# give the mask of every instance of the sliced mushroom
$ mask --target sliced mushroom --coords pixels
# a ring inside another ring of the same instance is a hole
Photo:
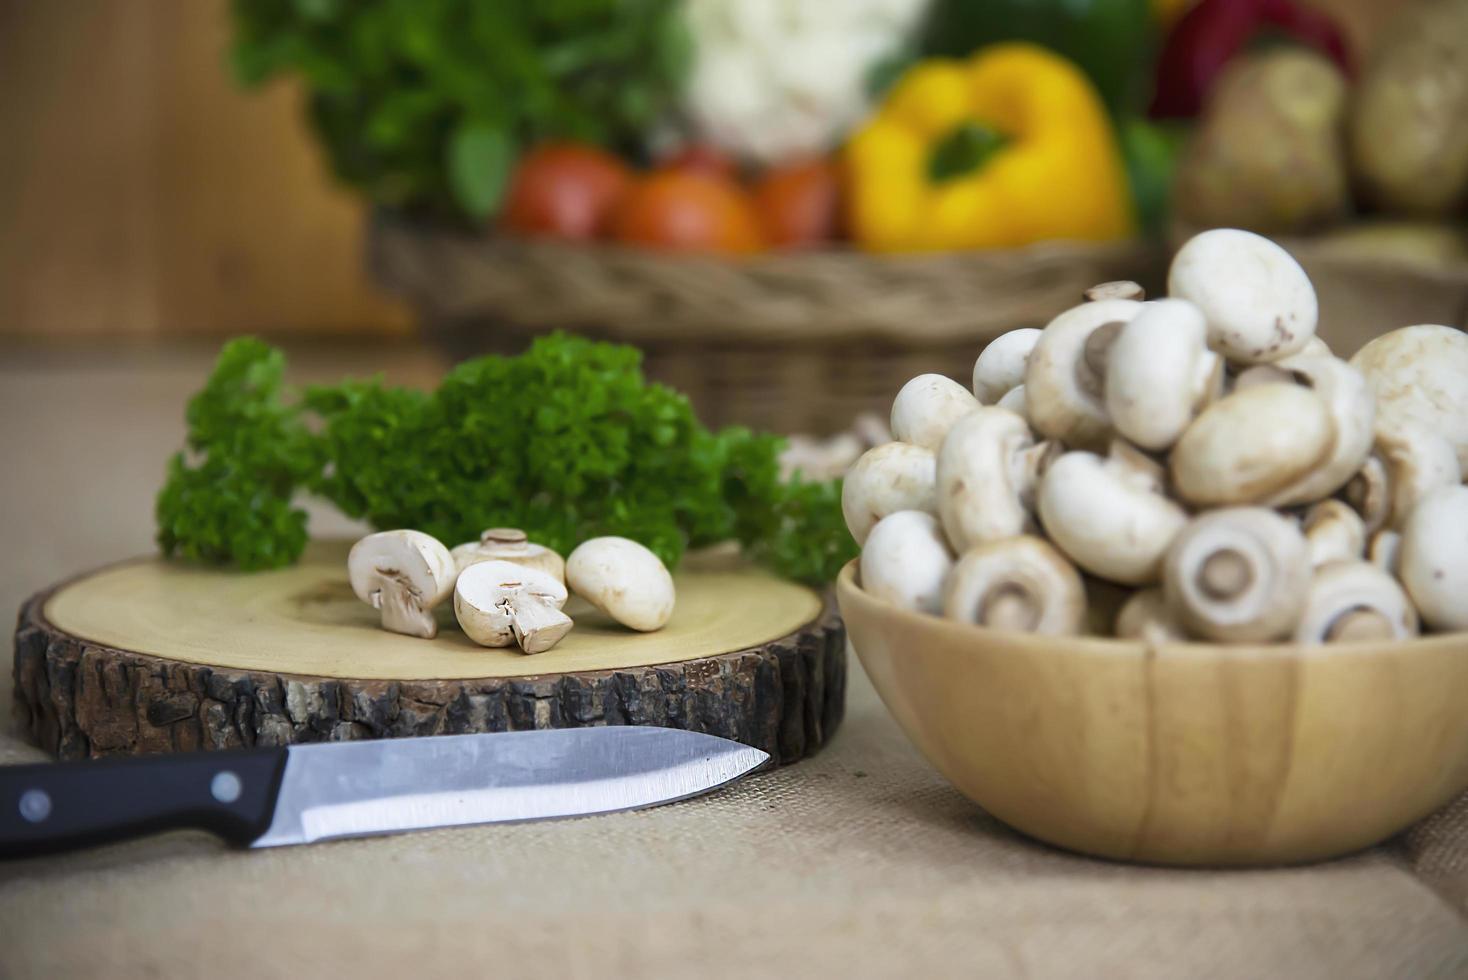
[[[1051,540],[1080,567],[1101,578],[1129,585],[1146,584],[1157,580],[1164,556],[1173,538],[1188,521],[1185,511],[1162,493],[1162,468],[1139,452],[1118,441],[1107,458],[1083,451],[1068,452],[1052,462],[1041,478],[1037,494],[1038,511],[1044,527]]]
[[[1133,300],[1106,299],[1085,303],[1059,315],[1046,326],[1029,357],[1025,378],[1027,416],[1038,433],[1078,449],[1103,450],[1112,434],[1103,398],[1108,348],[1124,325],[1140,311],[1143,305]]]
[[[1107,357],[1104,403],[1112,426],[1130,441],[1144,449],[1159,451],[1171,446],[1201,409],[1219,396],[1223,375],[1223,359],[1207,347],[1206,323],[1199,309],[1185,300],[1165,299],[1146,304],[1118,333]]]
[[[1379,419],[1383,427],[1394,430],[1409,426],[1441,435],[1453,446],[1461,469],[1468,474],[1468,335],[1452,327],[1437,325],[1415,325],[1391,331],[1363,346],[1350,361],[1364,376],[1377,395]]]
[[[1291,635],[1300,620],[1312,575],[1305,538],[1294,522],[1267,508],[1243,507],[1211,511],[1192,520],[1177,536],[1167,554],[1164,575],[1164,590],[1168,606],[1190,634],[1222,642],[1272,641]]]
[[[435,538],[419,531],[403,529],[373,533],[359,540],[350,551],[347,562],[350,584],[357,597],[381,612],[381,626],[389,631],[431,639],[437,635],[437,623],[431,611],[452,593],[458,572],[454,559],[448,548]]]
[[[1441,487],[1427,495],[1411,512],[1402,528],[1399,567],[1401,580],[1416,606],[1423,622],[1433,629],[1443,631],[1468,629],[1468,486]]]
[[[469,565],[459,576],[454,592],[454,608],[459,624],[469,638],[484,647],[506,647],[515,642],[528,655],[553,648],[571,629],[574,622],[560,610],[567,600],[567,587],[551,575],[540,570],[506,561],[490,560]]]
[[[937,374],[924,374],[913,378],[904,385],[894,400],[891,415],[891,430],[897,440],[936,452],[950,427],[961,417],[980,405],[970,391],[948,377]]]
[[[1139,639],[1155,643],[1174,642],[1184,642],[1187,638],[1184,628],[1167,604],[1161,588],[1147,588],[1136,591],[1122,607],[1116,618],[1114,633],[1120,639]]]
[[[987,345],[976,360],[973,371],[973,393],[979,403],[987,405],[996,404],[1006,393],[1023,384],[1029,356],[1041,334],[1038,328],[1019,328],[998,336]]]
[[[1335,441],[1334,423],[1325,402],[1309,389],[1302,386],[1270,383],[1240,389],[1206,407],[1176,442],[1171,455],[1172,482],[1180,498],[1199,507],[1270,502],[1308,477],[1332,455]]]
[[[1336,492],[1358,472],[1370,453],[1375,431],[1375,397],[1361,373],[1337,358],[1299,355],[1279,361],[1280,366],[1286,367],[1301,385],[1313,391],[1324,403],[1332,419],[1333,439],[1329,454],[1316,468],[1285,488],[1267,498],[1265,502],[1280,507],[1314,502]]]
[[[674,611],[676,600],[675,583],[667,568],[655,553],[640,543],[624,537],[605,536],[587,540],[577,547],[567,559],[567,581],[576,594],[622,625],[634,630],[645,632],[656,631],[666,625]]]
[[[915,511],[900,511],[885,517],[873,528],[861,553],[859,566],[862,588],[870,594],[906,609],[937,614],[941,612],[946,579],[954,563],[954,557],[936,518],[931,514]]]
[[[1055,548],[1041,538],[1025,535],[982,543],[962,554],[949,575],[943,601],[943,614],[949,618],[1000,630],[1054,635],[1074,635],[1080,633],[1086,614],[1086,595],[1079,573]]]
[[[1358,560],[1329,563],[1316,569],[1310,585],[1304,611],[1294,634],[1295,642],[1310,644],[1360,641],[1378,641],[1411,638],[1419,633],[1418,615],[1407,595],[1393,577],[1372,564]]]
[[[1059,448],[1053,443],[1036,444],[1024,418],[997,406],[983,406],[963,418],[953,426],[939,451],[936,464],[938,512],[949,542],[959,553],[979,543],[1018,535],[1031,528],[1035,486],[1039,473]]]
[[[1353,508],[1340,500],[1328,499],[1313,505],[1305,514],[1302,529],[1307,541],[1311,564],[1316,567],[1333,562],[1360,560],[1365,550],[1366,533],[1363,521]]]
[[[487,560],[503,560],[540,570],[563,582],[565,578],[565,563],[559,554],[543,546],[529,541],[525,531],[514,528],[492,528],[483,531],[479,541],[466,543],[455,547],[452,551],[456,564],[460,571],[472,564]]]
[[[1168,292],[1171,297],[1190,301],[1199,307],[1207,321],[1210,346],[1234,362],[1249,364],[1275,361],[1301,351],[1315,333],[1318,316],[1317,296],[1304,270],[1284,249],[1266,238],[1246,231],[1221,228],[1202,232],[1185,243],[1175,256],[1169,270]]]
[[[848,529],[858,544],[863,544],[877,522],[890,514],[904,510],[915,510],[937,514],[936,479],[936,458],[933,450],[901,442],[893,442],[872,449],[863,454],[847,473],[842,486],[842,510]]]

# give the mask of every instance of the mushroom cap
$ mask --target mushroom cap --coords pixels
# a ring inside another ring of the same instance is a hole
[[[1406,639],[1419,633],[1418,615],[1407,595],[1392,576],[1371,563],[1355,560],[1327,563],[1316,570],[1310,585],[1303,613],[1294,633],[1295,642],[1315,643]]]
[[[1367,549],[1367,557],[1370,562],[1395,577],[1400,578],[1400,555],[1402,538],[1400,532],[1390,529],[1381,529],[1371,536]]]
[[[1290,635],[1299,621],[1312,576],[1306,540],[1294,522],[1267,508],[1239,507],[1213,511],[1194,518],[1175,538],[1164,563],[1164,591],[1169,607],[1190,634],[1224,642],[1271,641]]]
[[[1115,637],[1126,639],[1140,639],[1155,643],[1168,642],[1181,642],[1187,639],[1184,629],[1166,603],[1162,589],[1154,587],[1136,590],[1117,613],[1114,630]]]
[[[1233,361],[1249,364],[1273,361],[1301,351],[1315,333],[1318,317],[1317,296],[1305,272],[1289,253],[1267,238],[1239,229],[1218,228],[1198,233],[1179,249],[1169,269],[1168,295],[1193,302],[1207,319],[1210,346]]]
[[[1025,384],[1020,384],[1009,390],[995,403],[997,407],[1006,409],[1015,413],[1028,420],[1028,413],[1026,389]]]
[[[943,613],[946,617],[996,629],[1051,635],[1073,635],[1081,633],[1087,610],[1085,588],[1078,572],[1055,548],[1042,538],[1026,535],[982,543],[962,554],[948,576],[943,599]]]
[[[974,545],[1022,533],[1031,522],[1030,510],[1035,474],[1025,465],[1024,452],[1035,445],[1027,423],[1017,414],[996,406],[983,406],[958,421],[949,432],[936,458],[938,512],[947,538],[954,549],[961,552]]]
[[[1376,395],[1378,420],[1384,427],[1396,429],[1409,424],[1442,435],[1453,446],[1463,472],[1468,472],[1468,336],[1456,329],[1439,325],[1414,325],[1392,331],[1370,341],[1351,358],[1350,364],[1361,372]]]
[[[1399,529],[1416,506],[1426,495],[1439,487],[1461,484],[1463,475],[1454,447],[1442,435],[1409,423],[1376,426],[1375,449],[1385,468],[1390,508],[1388,525]]]
[[[973,371],[972,392],[980,404],[993,405],[1009,391],[1023,384],[1029,356],[1042,332],[1039,328],[1019,328],[1002,334],[987,344],[976,360]]]
[[[505,560],[543,571],[564,582],[564,561],[559,554],[544,546],[529,541],[524,530],[508,528],[492,528],[484,531],[478,541],[464,543],[454,547],[452,552],[456,565],[460,571],[478,562],[489,560]]]
[[[899,511],[883,518],[873,529],[861,553],[859,566],[861,586],[868,593],[906,609],[936,614],[941,612],[944,584],[954,562],[954,558],[936,517],[929,513],[914,511]]]
[[[1051,540],[1078,565],[1097,577],[1135,586],[1157,580],[1163,558],[1173,538],[1189,520],[1182,508],[1162,494],[1158,475],[1115,455],[1108,459],[1086,451],[1072,451],[1052,462],[1038,483],[1037,502],[1040,519]]]
[[[1105,299],[1084,303],[1057,316],[1043,330],[1030,355],[1025,376],[1027,415],[1037,432],[1076,448],[1102,450],[1112,434],[1103,399],[1107,341],[1142,309],[1143,304],[1133,300]]]
[[[1207,325],[1200,310],[1187,300],[1164,299],[1144,304],[1136,316],[1120,330],[1107,356],[1104,402],[1109,419],[1118,432],[1143,449],[1161,451],[1174,443],[1204,404],[1216,397],[1222,384],[1223,359],[1207,347]]]
[[[1127,280],[1114,280],[1097,284],[1085,290],[1083,296],[1086,301],[1097,301],[1109,299],[1122,299],[1140,301],[1145,300],[1145,291],[1141,285],[1133,281]]]
[[[514,612],[507,601],[522,595],[530,597],[555,609],[560,609],[567,600],[567,589],[563,583],[545,571],[508,561],[491,559],[471,564],[459,574],[454,591],[454,609],[457,620],[468,637],[483,646],[504,647],[514,642]]]
[[[1375,433],[1376,407],[1375,397],[1361,373],[1343,361],[1332,356],[1297,355],[1280,362],[1300,384],[1309,389],[1326,405],[1332,421],[1333,437],[1330,453],[1317,467],[1266,500],[1270,505],[1283,507],[1319,501],[1342,488],[1361,468],[1370,454]]]
[[[1181,499],[1198,506],[1216,506],[1267,501],[1295,485],[1329,458],[1335,443],[1334,424],[1326,403],[1309,389],[1296,385],[1268,383],[1241,388],[1206,407],[1174,444],[1170,461],[1174,487]]]
[[[411,529],[398,529],[371,533],[355,543],[348,555],[348,569],[351,588],[361,601],[373,604],[372,594],[380,589],[385,578],[402,579],[419,595],[419,605],[425,610],[434,608],[453,592],[458,572],[457,566],[449,549],[431,535]]]
[[[673,579],[667,568],[653,552],[639,543],[623,537],[608,536],[590,539],[578,546],[567,559],[566,571],[568,584],[579,596],[621,624],[635,630],[648,632],[660,629],[669,621],[675,608],[676,594]]]
[[[969,390],[946,376],[930,373],[916,376],[904,385],[894,400],[891,413],[891,431],[898,441],[920,446],[936,452],[950,427],[961,417],[980,405]]]
[[[842,487],[842,511],[848,529],[858,544],[863,544],[877,522],[890,514],[904,510],[916,510],[937,514],[936,475],[936,456],[933,450],[903,442],[891,442],[869,450],[861,456],[846,474]]]
[[[1345,502],[1332,498],[1318,502],[1307,511],[1302,522],[1302,530],[1306,537],[1311,564],[1316,567],[1332,562],[1360,560],[1365,550],[1366,530],[1360,515]]]
[[[1441,487],[1428,494],[1412,511],[1402,528],[1398,570],[1403,584],[1414,602],[1423,621],[1434,630],[1468,630],[1468,486]]]

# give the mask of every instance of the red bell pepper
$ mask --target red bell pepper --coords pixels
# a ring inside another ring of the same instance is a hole
[[[1294,0],[1202,0],[1183,15],[1170,32],[1158,62],[1156,89],[1149,113],[1155,118],[1195,117],[1200,111],[1209,90],[1226,63],[1257,37],[1277,34],[1316,49],[1335,61],[1350,76],[1353,67],[1343,35],[1331,18]]]

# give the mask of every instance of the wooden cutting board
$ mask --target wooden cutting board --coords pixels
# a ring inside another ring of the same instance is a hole
[[[232,573],[152,557],[94,571],[35,596],[22,608],[14,647],[18,717],[39,745],[65,758],[350,739],[621,724],[663,725],[709,732],[760,747],[785,764],[818,749],[840,721],[845,682],[844,630],[828,598],[747,565],[728,552],[689,557],[677,575],[678,606],[667,628],[647,635],[628,631],[574,597],[566,608],[577,626],[555,649],[535,656],[477,647],[455,625],[450,602],[440,608],[440,635],[431,641],[388,633],[377,627],[377,613],[352,595],[344,568],[349,542],[316,542],[297,565],[269,573]]]

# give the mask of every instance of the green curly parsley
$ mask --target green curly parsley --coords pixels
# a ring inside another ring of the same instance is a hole
[[[786,577],[816,583],[829,581],[856,550],[841,517],[838,483],[782,482],[777,462],[781,439],[735,427],[712,433],[699,424],[685,396],[644,380],[637,350],[559,334],[539,339],[519,357],[486,357],[461,364],[431,393],[360,380],[310,388],[290,402],[281,383],[285,364],[281,352],[249,337],[227,344],[206,387],[188,404],[189,452],[175,455],[157,502],[158,541],[165,554],[251,569],[281,567],[297,560],[307,541],[306,514],[292,503],[299,491],[314,493],[378,528],[412,527],[451,544],[475,539],[485,526],[516,526],[564,555],[588,537],[612,534],[638,539],[673,567],[686,549],[736,538],[748,553]]]

